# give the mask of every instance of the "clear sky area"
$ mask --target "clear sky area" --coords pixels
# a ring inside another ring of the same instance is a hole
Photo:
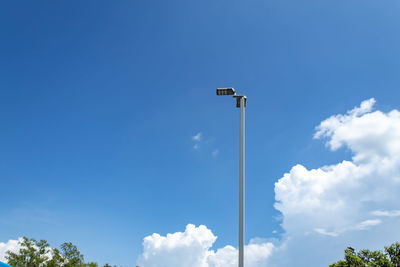
[[[262,249],[246,266],[325,266],[343,257],[343,251],[349,244],[359,248],[380,248],[400,239],[400,198],[396,193],[400,186],[400,89],[400,2],[396,0],[293,0],[111,1],[2,1],[0,8],[0,246],[24,236],[47,240],[54,248],[67,241],[76,244],[87,260],[124,266],[221,266],[228,266],[226,258],[236,259],[238,240],[238,206],[239,112],[232,97],[215,96],[216,87],[235,87],[238,92],[247,95],[246,128],[246,243]],[[315,251],[316,262],[307,264],[307,251]],[[183,260],[188,255],[194,256],[189,263]]]

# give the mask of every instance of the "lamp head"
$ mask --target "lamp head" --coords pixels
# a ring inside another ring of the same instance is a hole
[[[216,94],[219,95],[235,95],[236,92],[234,88],[217,88],[216,90]]]

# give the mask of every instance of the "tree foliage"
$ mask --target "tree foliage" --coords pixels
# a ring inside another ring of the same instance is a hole
[[[27,237],[23,237],[19,243],[20,247],[19,251],[16,253],[8,251],[6,253],[6,259],[8,264],[14,267],[98,267],[98,263],[93,262],[84,263],[84,255],[79,251],[77,247],[70,242],[63,243],[60,247],[60,249],[50,247],[49,243],[45,240],[38,241],[34,239],[28,239]],[[111,266],[106,263],[106,267]]]
[[[388,247],[385,247],[385,253],[379,250],[373,251],[366,249],[361,250],[357,253],[352,247],[348,247],[345,251],[344,259],[330,265],[328,267],[400,267],[400,243],[396,242]]]
[[[21,247],[18,253],[14,253],[9,251],[7,252],[6,257],[8,264],[15,267],[38,266],[43,266],[45,262],[49,259],[48,253],[48,249],[49,245],[46,240],[37,241],[34,239],[29,239],[25,237],[20,242]]]

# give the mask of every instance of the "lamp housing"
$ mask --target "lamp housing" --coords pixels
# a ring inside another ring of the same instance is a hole
[[[219,95],[235,95],[236,93],[235,89],[233,88],[217,88],[216,90],[216,94]]]

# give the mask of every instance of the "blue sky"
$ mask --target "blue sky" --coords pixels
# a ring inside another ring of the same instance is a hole
[[[351,158],[351,153],[347,148],[331,153],[321,141],[312,139],[316,125],[333,114],[343,113],[372,97],[376,98],[378,108],[385,112],[399,108],[400,60],[400,22],[398,1],[309,1],[205,1],[24,1],[2,2],[0,9],[0,176],[0,242],[24,236],[47,239],[54,247],[66,241],[74,242],[89,260],[132,266],[142,251],[142,238],[155,232],[163,235],[183,230],[188,223],[204,224],[218,236],[215,246],[237,245],[238,141],[239,114],[233,99],[215,96],[215,88],[230,86],[247,95],[246,240],[254,237],[281,238],[280,213],[273,206],[275,200],[274,183],[298,163],[313,168]],[[202,138],[196,142],[192,137],[199,133]]]

